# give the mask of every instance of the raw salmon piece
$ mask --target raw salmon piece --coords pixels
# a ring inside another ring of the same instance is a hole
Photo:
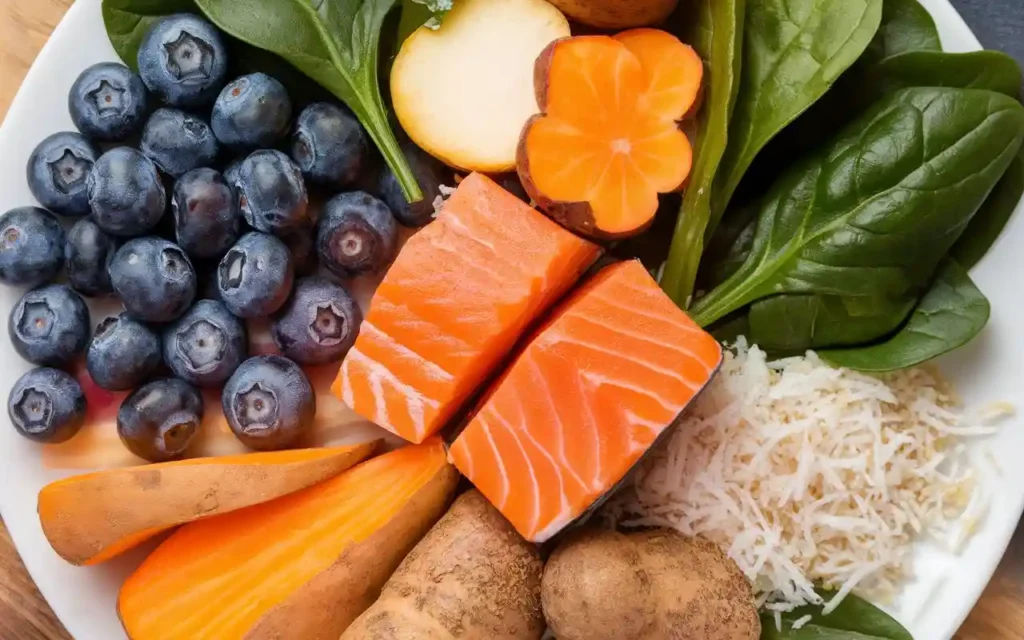
[[[605,268],[570,296],[492,388],[482,406],[450,448],[450,460],[502,512],[525,538],[540,544],[568,525],[613,488],[713,377],[722,361],[721,345],[677,308],[638,262],[624,262]]]
[[[599,256],[598,247],[566,231],[482,175],[472,174],[461,183],[436,220],[409,240],[377,290],[354,345],[343,362],[333,390],[358,413],[407,440],[418,443],[440,430],[506,356],[528,325],[560,297]]]

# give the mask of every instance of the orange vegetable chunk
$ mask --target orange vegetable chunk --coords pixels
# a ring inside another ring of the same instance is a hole
[[[371,442],[352,446],[255,453],[178,461],[102,471],[69,477],[46,485],[39,492],[37,509],[43,531],[54,550],[70,563],[91,565],[105,561],[174,526],[268,501],[316,484],[349,468],[371,455],[379,443]]]
[[[161,640],[172,638],[232,640],[283,639],[293,640],[336,639],[379,595],[381,589],[399,563],[446,510],[458,480],[458,472],[446,462],[443,442],[436,438],[420,445],[405,447],[370,460],[316,486],[267,503],[186,525],[162,543],[122,585],[117,608],[126,632],[134,640]]]
[[[617,484],[714,376],[722,360],[721,346],[672,303],[639,262],[630,261],[607,267],[573,293],[522,351],[502,378],[495,384],[476,415],[453,444],[448,455],[457,468],[494,504],[526,539],[539,543],[547,540],[587,510]]]
[[[658,194],[679,190],[692,170],[692,146],[678,124],[693,106],[700,92],[704,63],[692,49],[667,32],[654,29],[635,29],[612,36],[580,36],[552,42],[536,62],[535,83],[542,114],[533,117],[524,128],[517,156],[517,168],[525,189],[544,211],[566,227],[593,239],[616,239],[632,236],[644,230],[653,220],[658,207]]]
[[[356,412],[409,441],[419,442],[440,430],[506,356],[528,325],[550,307],[600,255],[598,247],[562,229],[484,176],[473,173],[462,182],[435,221],[410,238],[378,288],[356,342],[344,360],[333,389]]]

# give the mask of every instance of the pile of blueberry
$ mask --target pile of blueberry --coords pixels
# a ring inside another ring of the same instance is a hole
[[[452,176],[438,163],[410,145],[405,151],[428,197],[410,206],[391,171],[381,168],[359,123],[344,109],[331,103],[310,104],[294,119],[286,87],[268,75],[256,72],[227,82],[228,61],[222,36],[203,18],[182,13],[156,22],[145,36],[138,54],[139,75],[119,63],[102,63],[84,70],[70,90],[69,111],[78,131],[49,135],[33,152],[26,167],[29,186],[42,207],[18,207],[0,217],[0,283],[31,288],[11,310],[8,328],[13,347],[36,366],[16,383],[7,402],[11,420],[21,435],[50,444],[71,438],[85,421],[86,398],[78,381],[67,372],[83,354],[91,380],[106,390],[132,391],[120,408],[116,423],[121,440],[134,454],[154,462],[181,457],[199,428],[204,408],[198,388],[222,388],[222,409],[234,433],[249,447],[265,451],[294,445],[314,420],[315,394],[301,366],[340,360],[354,342],[361,320],[360,309],[342,282],[349,278],[382,270],[397,251],[398,223],[417,227],[431,220],[433,195]],[[271,333],[283,356],[249,356],[246,319],[272,318]],[[81,296],[117,296],[125,312],[101,321],[91,336],[89,310]],[[328,197],[319,216],[310,202],[323,193]],[[75,219],[68,231],[57,216]]]

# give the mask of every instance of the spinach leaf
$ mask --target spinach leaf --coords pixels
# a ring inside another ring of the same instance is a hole
[[[855,121],[828,146],[798,163],[777,181],[762,203],[751,251],[743,267],[694,306],[691,314],[703,327],[759,299],[783,293],[807,293],[844,296],[871,296],[898,300],[917,295],[927,287],[937,265],[963,231],[1020,148],[1024,135],[1024,108],[1014,99],[988,91],[944,88],[914,88],[891,94]]]
[[[705,237],[713,233],[741,179],[761,149],[787,125],[819,99],[845,70],[859,58],[874,36],[880,24],[883,0],[761,0],[747,4],[744,32],[743,71],[734,115],[729,127],[728,145],[717,176],[712,201],[712,215]]]
[[[878,31],[861,60],[866,63],[878,61],[894,55],[912,51],[942,51],[939,34],[931,14],[916,0],[884,0],[881,24]]]
[[[996,241],[1024,196],[1024,152],[1015,157],[1006,172],[960,238],[950,251],[950,256],[966,269],[970,269],[980,261]]]
[[[914,640],[910,633],[893,618],[862,598],[851,594],[846,597],[833,612],[827,615],[821,614],[822,608],[815,606],[802,607],[782,615],[783,620],[782,631],[777,630],[772,614],[762,614],[762,631],[761,640]],[[813,619],[798,630],[792,630],[792,623],[810,614]],[[822,591],[818,593],[827,601],[832,597],[832,593]]]
[[[989,302],[977,288],[963,268],[952,260],[947,259],[941,266],[931,287],[914,310],[905,326],[891,338],[878,344],[857,348],[819,351],[821,357],[832,364],[862,371],[883,372],[906,368],[925,362],[962,346],[975,337],[986,325],[990,312]]]
[[[711,203],[714,179],[726,147],[729,123],[739,88],[742,40],[745,0],[686,0],[677,14],[687,28],[681,35],[683,40],[691,43],[705,62],[705,84],[707,91],[703,105],[697,116],[695,146],[695,164],[678,217],[671,247],[660,285],[678,305],[685,308],[691,298],[704,245],[705,230],[711,215]]]
[[[114,50],[126,65],[137,72],[137,56],[139,47],[146,32],[153,22],[167,15],[178,13],[198,13],[194,0],[102,0],[102,14],[106,30]]]
[[[888,335],[900,327],[918,303],[916,297],[893,300],[869,296],[853,297],[818,295],[785,294],[760,300],[752,304],[749,311],[749,331],[747,335],[752,342],[771,352],[800,352],[827,347],[854,346],[866,344]]]
[[[947,53],[931,51],[913,51],[888,57],[868,67],[855,86],[843,87],[844,99],[856,102],[856,96],[865,96],[858,102],[862,105],[889,92],[910,87],[951,87],[985,89],[1016,97],[1021,93],[1022,73],[1020,67],[1013,58],[1003,53],[994,51],[981,51],[965,53]]]
[[[378,83],[379,46],[382,23],[396,0],[196,0],[196,4],[211,21],[228,34],[252,45],[279,55],[346,103],[363,125],[396,175],[408,200],[419,201],[423,195],[391,129]]]

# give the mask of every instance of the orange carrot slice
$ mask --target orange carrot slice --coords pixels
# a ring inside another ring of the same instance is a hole
[[[126,631],[133,640],[162,640],[166,638],[215,638],[219,640],[287,638],[291,640],[335,638],[377,598],[383,585],[407,553],[445,512],[459,475],[446,461],[444,447],[438,438],[420,445],[407,447],[379,456],[323,483],[276,500],[183,526],[158,547],[123,584],[117,608]]]
[[[684,184],[692,165],[692,146],[677,124],[691,110],[700,90],[704,64],[694,51],[669,33],[654,29],[636,29],[614,36],[582,36],[554,41],[538,59],[535,74],[536,89],[542,113],[533,117],[522,131],[516,165],[524,187],[541,208],[561,224],[586,236],[598,239],[621,239],[641,232],[651,223],[658,208],[658,194],[676,190]]]
[[[578,517],[616,485],[711,379],[722,360],[720,344],[695,324],[662,291],[639,262],[624,262],[605,268],[567,299],[546,326],[534,337],[491,391],[476,415],[450,448],[450,459],[529,541],[544,542]]]
[[[318,483],[351,467],[372,454],[377,444],[372,442],[355,446],[248,454],[180,461],[104,471],[71,477],[48,484],[38,494],[38,512],[44,533],[55,551],[70,563],[90,565],[105,561],[172,527],[201,518],[225,513],[280,497]]]
[[[355,344],[343,362],[333,391],[358,413],[407,440],[417,443],[439,431],[502,361],[529,324],[558,299],[599,256],[599,248],[562,229],[481,174],[473,174],[463,180],[436,220],[410,239],[379,286]]]

